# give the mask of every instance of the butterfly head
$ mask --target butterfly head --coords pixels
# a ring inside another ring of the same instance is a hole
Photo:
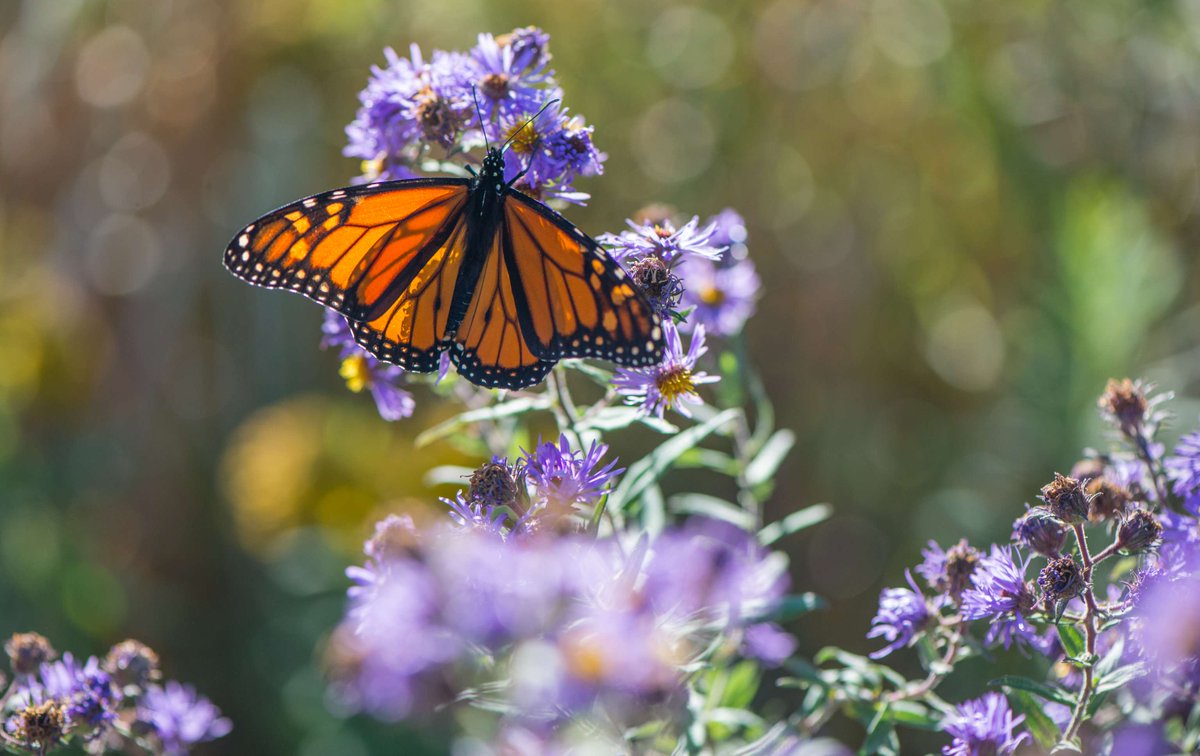
[[[483,178],[502,178],[504,170],[504,161],[502,153],[499,148],[492,148],[487,153],[482,162],[482,169],[481,174]]]

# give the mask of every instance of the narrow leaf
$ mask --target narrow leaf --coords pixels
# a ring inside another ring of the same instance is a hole
[[[669,510],[682,514],[689,514],[700,515],[736,525],[740,530],[751,530],[755,525],[754,516],[749,512],[726,500],[704,494],[694,493],[689,493],[671,497]]]
[[[785,537],[817,524],[828,518],[832,513],[832,506],[823,503],[813,505],[789,514],[781,520],[767,525],[758,534],[759,543],[768,546]]]
[[[1086,650],[1086,646],[1083,634],[1076,626],[1068,624],[1059,624],[1057,627],[1059,637],[1067,657],[1076,658],[1082,657]]]
[[[535,411],[548,409],[551,405],[549,396],[540,396],[517,398],[481,408],[466,411],[436,425],[419,434],[416,438],[415,445],[419,448],[441,439],[470,424],[520,415]]]
[[[1049,701],[1069,706],[1073,706],[1075,702],[1073,696],[1068,692],[1045,683],[1025,677],[1016,675],[1004,675],[989,682],[989,687],[1003,687],[1016,690],[1026,691]]]
[[[1060,732],[1057,726],[1044,711],[1044,705],[1040,699],[1025,691],[1017,689],[1011,691],[1008,697],[1014,709],[1025,716],[1024,725],[1043,749],[1050,749],[1060,738]]]
[[[790,430],[784,429],[778,431],[769,438],[762,449],[746,467],[745,474],[746,482],[752,487],[771,480],[794,445],[796,441],[795,433]]]

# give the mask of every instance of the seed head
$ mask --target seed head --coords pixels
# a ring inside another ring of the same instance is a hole
[[[151,683],[161,679],[158,654],[138,640],[128,639],[113,646],[105,657],[103,666],[119,689],[132,688],[143,690]]]
[[[1118,519],[1125,513],[1133,499],[1133,495],[1127,488],[1103,478],[1088,480],[1084,490],[1089,498],[1089,508],[1088,519],[1093,522],[1098,522],[1114,519]]]
[[[1034,552],[1053,560],[1059,556],[1067,535],[1067,530],[1060,520],[1053,516],[1045,508],[1038,507],[1030,509],[1020,518],[1015,521],[1013,529],[1013,540]]]
[[[1103,415],[1112,422],[1124,433],[1129,436],[1140,435],[1146,421],[1149,408],[1149,403],[1141,382],[1126,378],[1121,380],[1109,379],[1104,392],[1098,400],[1098,405]]]
[[[1127,553],[1134,554],[1156,547],[1160,541],[1163,531],[1163,527],[1152,512],[1136,508],[1123,519],[1119,528],[1117,538],[1118,548]]]
[[[5,644],[4,648],[9,658],[12,671],[18,676],[36,674],[41,664],[53,659],[57,654],[47,639],[38,633],[30,632],[28,633],[15,633]]]
[[[1043,592],[1044,600],[1047,606],[1066,601],[1079,595],[1083,592],[1085,585],[1081,571],[1070,556],[1052,560],[1039,574],[1037,581]]]
[[[1047,510],[1055,517],[1069,525],[1079,524],[1087,519],[1089,511],[1089,497],[1078,480],[1056,472],[1054,480],[1042,488],[1040,498],[1045,502]]]

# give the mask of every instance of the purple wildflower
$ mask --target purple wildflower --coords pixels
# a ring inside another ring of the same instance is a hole
[[[390,48],[385,51],[387,67],[372,67],[372,76],[360,96],[361,104],[354,121],[346,129],[349,142],[343,154],[367,161],[381,161],[381,168],[373,172],[372,180],[408,177],[396,170],[414,161],[420,154],[424,143],[435,143],[448,148],[459,138],[464,127],[474,114],[469,81],[463,75],[472,68],[467,58],[461,54],[435,51],[428,62],[423,59],[420,49],[414,44],[410,49],[411,58],[401,58]]]
[[[726,208],[708,220],[715,227],[710,241],[714,246],[726,248],[726,252],[722,257],[722,262],[729,263],[746,258],[746,244],[748,237],[745,221],[739,213],[731,208]]]
[[[531,55],[528,47],[518,50],[510,44],[503,44],[490,34],[479,34],[477,46],[470,51],[472,79],[470,83],[475,86],[483,118],[494,120],[498,114],[519,113],[534,114],[551,96],[546,89],[554,72],[546,70],[546,57]]]
[[[63,702],[66,707],[67,720],[70,727],[92,735],[115,718],[116,695],[108,674],[101,669],[100,660],[91,656],[81,667],[68,651],[59,661],[44,664],[41,669],[41,681],[45,695]]]
[[[963,593],[961,603],[962,617],[969,621],[988,619],[991,623],[985,640],[989,645],[1000,642],[1007,648],[1016,641],[1042,651],[1046,644],[1026,618],[1033,610],[1037,600],[1024,577],[1029,560],[1016,563],[1013,548],[993,545],[988,556],[980,558],[971,579],[972,587]]]
[[[384,420],[393,421],[412,416],[415,409],[415,402],[411,394],[399,385],[405,372],[402,368],[381,362],[355,342],[346,319],[335,311],[327,309],[322,327],[322,348],[338,348],[342,362],[339,373],[350,390],[356,393],[369,389],[380,415]]]
[[[769,666],[779,666],[795,652],[797,645],[796,639],[777,625],[773,623],[759,623],[746,628],[743,643],[743,653],[747,656],[757,659]]]
[[[682,301],[684,305],[695,307],[689,321],[704,326],[711,333],[720,336],[731,336],[739,333],[747,320],[753,315],[761,281],[750,259],[743,259],[721,267],[709,258],[695,256],[683,259],[678,269],[684,284]]]
[[[629,229],[616,234],[603,234],[596,240],[611,248],[612,257],[620,261],[634,257],[653,255],[668,263],[673,263],[684,256],[693,255],[714,260],[721,258],[723,248],[715,244],[713,239],[716,229],[715,222],[699,229],[699,219],[697,215],[678,230],[670,220],[662,220],[658,223],[649,222],[641,224],[628,220]]]
[[[1172,481],[1174,493],[1186,501],[1189,509],[1195,512],[1200,501],[1194,496],[1200,488],[1200,431],[1184,435],[1180,438],[1173,456],[1166,458],[1164,463],[1169,477]]]
[[[1028,736],[1025,732],[1015,736],[1013,730],[1024,721],[1024,716],[1014,716],[1005,697],[999,692],[991,692],[978,699],[968,701],[958,705],[956,713],[943,722],[942,729],[953,737],[952,744],[943,747],[942,753],[948,756],[982,756],[986,754],[998,756],[1010,756]]]
[[[923,561],[915,570],[924,577],[931,588],[957,602],[965,590],[969,588],[971,579],[981,555],[979,551],[969,545],[965,538],[944,551],[934,540],[929,541],[926,548],[922,550]]]
[[[718,381],[719,377],[695,371],[697,361],[706,351],[704,325],[697,325],[687,352],[683,351],[678,331],[671,322],[664,322],[665,344],[663,360],[659,365],[648,368],[618,368],[613,384],[629,405],[641,405],[646,413],[663,417],[665,410],[674,409],[686,417],[692,417],[686,405],[704,403],[697,391],[697,386]]]
[[[929,622],[931,615],[924,596],[916,585],[910,572],[906,571],[906,577],[911,589],[901,588],[886,588],[881,592],[878,611],[871,623],[873,627],[867,636],[868,638],[883,637],[887,643],[885,647],[870,654],[870,658],[881,659],[895,650],[913,644]]]
[[[1190,576],[1173,578],[1163,575],[1149,581],[1138,592],[1134,612],[1136,617],[1130,636],[1136,650],[1163,673],[1190,659],[1200,657],[1200,577]]]
[[[539,443],[532,452],[524,452],[524,468],[526,476],[538,495],[550,508],[559,510],[595,504],[609,490],[608,486],[623,469],[615,469],[616,459],[602,466],[602,457],[608,452],[608,445],[601,443],[593,443],[586,453],[572,450],[564,433],[556,446],[553,442]]]
[[[222,737],[232,730],[231,721],[221,716],[218,708],[192,688],[170,680],[163,687],[153,686],[145,694],[139,702],[138,720],[149,725],[162,746],[162,752],[166,754],[185,754],[192,745]]]
[[[538,111],[503,114],[500,119],[500,137],[510,145],[504,154],[506,178],[522,191],[538,199],[556,198],[581,204],[590,196],[574,190],[572,183],[575,177],[602,174],[605,155],[597,150],[591,140],[592,130],[579,116],[567,116],[557,103],[552,103],[539,115],[533,117]]]

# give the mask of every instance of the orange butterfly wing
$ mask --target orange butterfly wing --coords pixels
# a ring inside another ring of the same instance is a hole
[[[504,257],[510,277],[521,328],[531,353],[544,361],[574,357],[597,357],[628,366],[657,365],[663,352],[661,323],[643,294],[623,270],[598,244],[548,207],[515,191],[508,195],[502,232]]]
[[[349,317],[357,340],[379,357],[411,370],[435,370],[442,333],[430,333],[444,325],[450,298],[446,287],[453,288],[465,245],[465,208],[469,193],[469,181],[456,179],[424,179],[353,187],[315,195],[280,208],[243,229],[225,251],[225,264],[234,274],[252,284],[298,292]]]

